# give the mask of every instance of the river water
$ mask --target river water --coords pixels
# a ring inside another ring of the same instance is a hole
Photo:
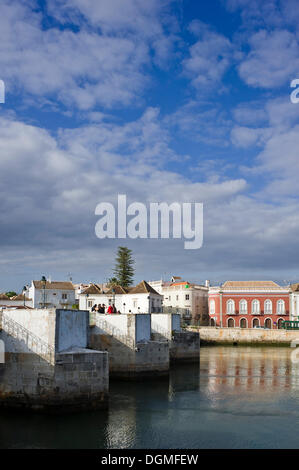
[[[110,410],[61,416],[52,416],[14,413],[6,411],[0,413],[0,448],[91,448],[95,449],[136,448],[299,448],[299,366],[290,361],[291,348],[227,347],[202,347],[200,365],[180,365],[172,369],[169,379],[145,381],[138,383],[110,382]]]

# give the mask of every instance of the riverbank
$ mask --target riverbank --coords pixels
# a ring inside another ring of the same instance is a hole
[[[195,330],[199,332],[201,346],[209,345],[231,345],[254,346],[290,346],[293,341],[298,341],[299,345],[299,331],[278,329],[280,330],[253,329],[241,328],[227,328],[205,327],[200,327]],[[196,329],[188,328],[192,332]]]

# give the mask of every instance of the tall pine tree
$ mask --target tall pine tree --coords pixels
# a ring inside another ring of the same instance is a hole
[[[126,247],[121,247],[121,245],[118,249],[116,260],[116,264],[115,268],[113,272],[117,280],[119,285],[123,287],[128,287],[132,285],[134,276],[134,268],[133,266],[135,262],[132,256],[132,251]]]

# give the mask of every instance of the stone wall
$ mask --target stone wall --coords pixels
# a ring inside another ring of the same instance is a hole
[[[89,311],[58,309],[56,311],[55,349],[57,353],[74,347],[86,348],[89,340]]]
[[[82,311],[50,310],[41,310],[5,312],[6,319],[0,324],[0,340],[4,342],[5,348],[5,362],[0,365],[0,406],[7,407],[20,407],[50,411],[62,411],[108,407],[109,369],[108,352],[90,350],[86,348],[89,338],[89,312]],[[22,328],[16,325],[12,320],[21,324]]]
[[[170,360],[173,362],[183,361],[192,362],[198,362],[200,358],[200,335],[196,332],[174,332],[170,344]]]
[[[299,339],[299,331],[285,330],[281,329],[279,330],[275,330],[235,328],[224,328],[200,327],[199,330],[200,333],[201,345],[210,344],[240,344],[272,345],[278,345],[289,346],[292,341]]]
[[[55,346],[55,333],[56,313],[55,309],[34,309],[30,310],[26,309],[19,309],[15,310],[11,309],[6,309],[3,313],[7,317],[21,325],[32,333],[38,337],[50,346],[53,347]]]
[[[57,355],[57,363],[52,365],[34,353],[5,352],[5,363],[0,365],[0,407],[28,408],[39,411],[57,412],[61,411],[65,412],[86,409],[106,408],[108,404],[109,372],[108,353],[84,350],[79,350]]]
[[[181,317],[179,314],[151,314],[151,328],[153,334],[157,334],[167,339],[171,340],[174,331],[181,331],[180,321]]]
[[[90,347],[93,349],[107,351],[109,354],[109,365],[110,377],[114,377],[130,379],[136,379],[140,378],[167,375],[169,371],[169,346],[168,342],[150,341],[136,343],[135,347],[130,347],[111,335],[103,334],[99,334],[96,328],[92,328],[90,339]]]

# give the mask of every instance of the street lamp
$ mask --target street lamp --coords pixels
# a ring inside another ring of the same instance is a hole
[[[43,308],[45,308],[45,302],[46,304],[45,299],[46,301],[45,295],[46,281],[47,283],[45,276],[42,276],[41,282],[43,286]]]
[[[26,296],[27,286],[24,286],[23,289],[24,303],[24,307],[26,307],[25,303],[26,299]]]
[[[112,288],[113,300],[112,298],[112,303],[115,307],[115,292],[116,292],[114,288]]]

